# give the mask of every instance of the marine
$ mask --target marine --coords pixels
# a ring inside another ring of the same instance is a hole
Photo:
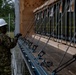
[[[1,18],[0,21],[0,75],[11,75],[11,54],[10,49],[15,47],[17,43],[18,38],[22,35],[21,34],[17,34],[12,40],[9,36],[6,35],[7,29],[7,24],[5,20]]]

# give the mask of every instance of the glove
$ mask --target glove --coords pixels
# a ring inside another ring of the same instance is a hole
[[[21,33],[17,33],[19,34],[15,34],[17,35],[15,36],[17,39],[21,36],[23,35]]]

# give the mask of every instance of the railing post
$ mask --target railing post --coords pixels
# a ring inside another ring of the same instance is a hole
[[[62,42],[62,34],[63,36],[62,29],[62,24],[63,26],[62,21],[62,12],[63,12],[62,8],[63,4],[62,0],[61,1],[60,10],[61,14],[60,18],[61,16],[61,44]]]
[[[74,21],[74,34],[76,31],[76,0],[74,0],[74,15],[73,13]],[[76,44],[76,39],[74,37],[74,44]]]

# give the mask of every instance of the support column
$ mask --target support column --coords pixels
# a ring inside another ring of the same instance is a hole
[[[20,14],[19,9],[19,0],[15,0],[15,32],[14,30],[15,35],[20,32],[20,15],[19,12]]]

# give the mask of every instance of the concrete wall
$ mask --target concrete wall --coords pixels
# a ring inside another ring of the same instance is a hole
[[[17,46],[15,48],[11,49],[12,56],[11,57],[11,68],[12,74],[10,75],[25,75],[25,67],[26,67],[23,59],[19,48],[17,44]]]

